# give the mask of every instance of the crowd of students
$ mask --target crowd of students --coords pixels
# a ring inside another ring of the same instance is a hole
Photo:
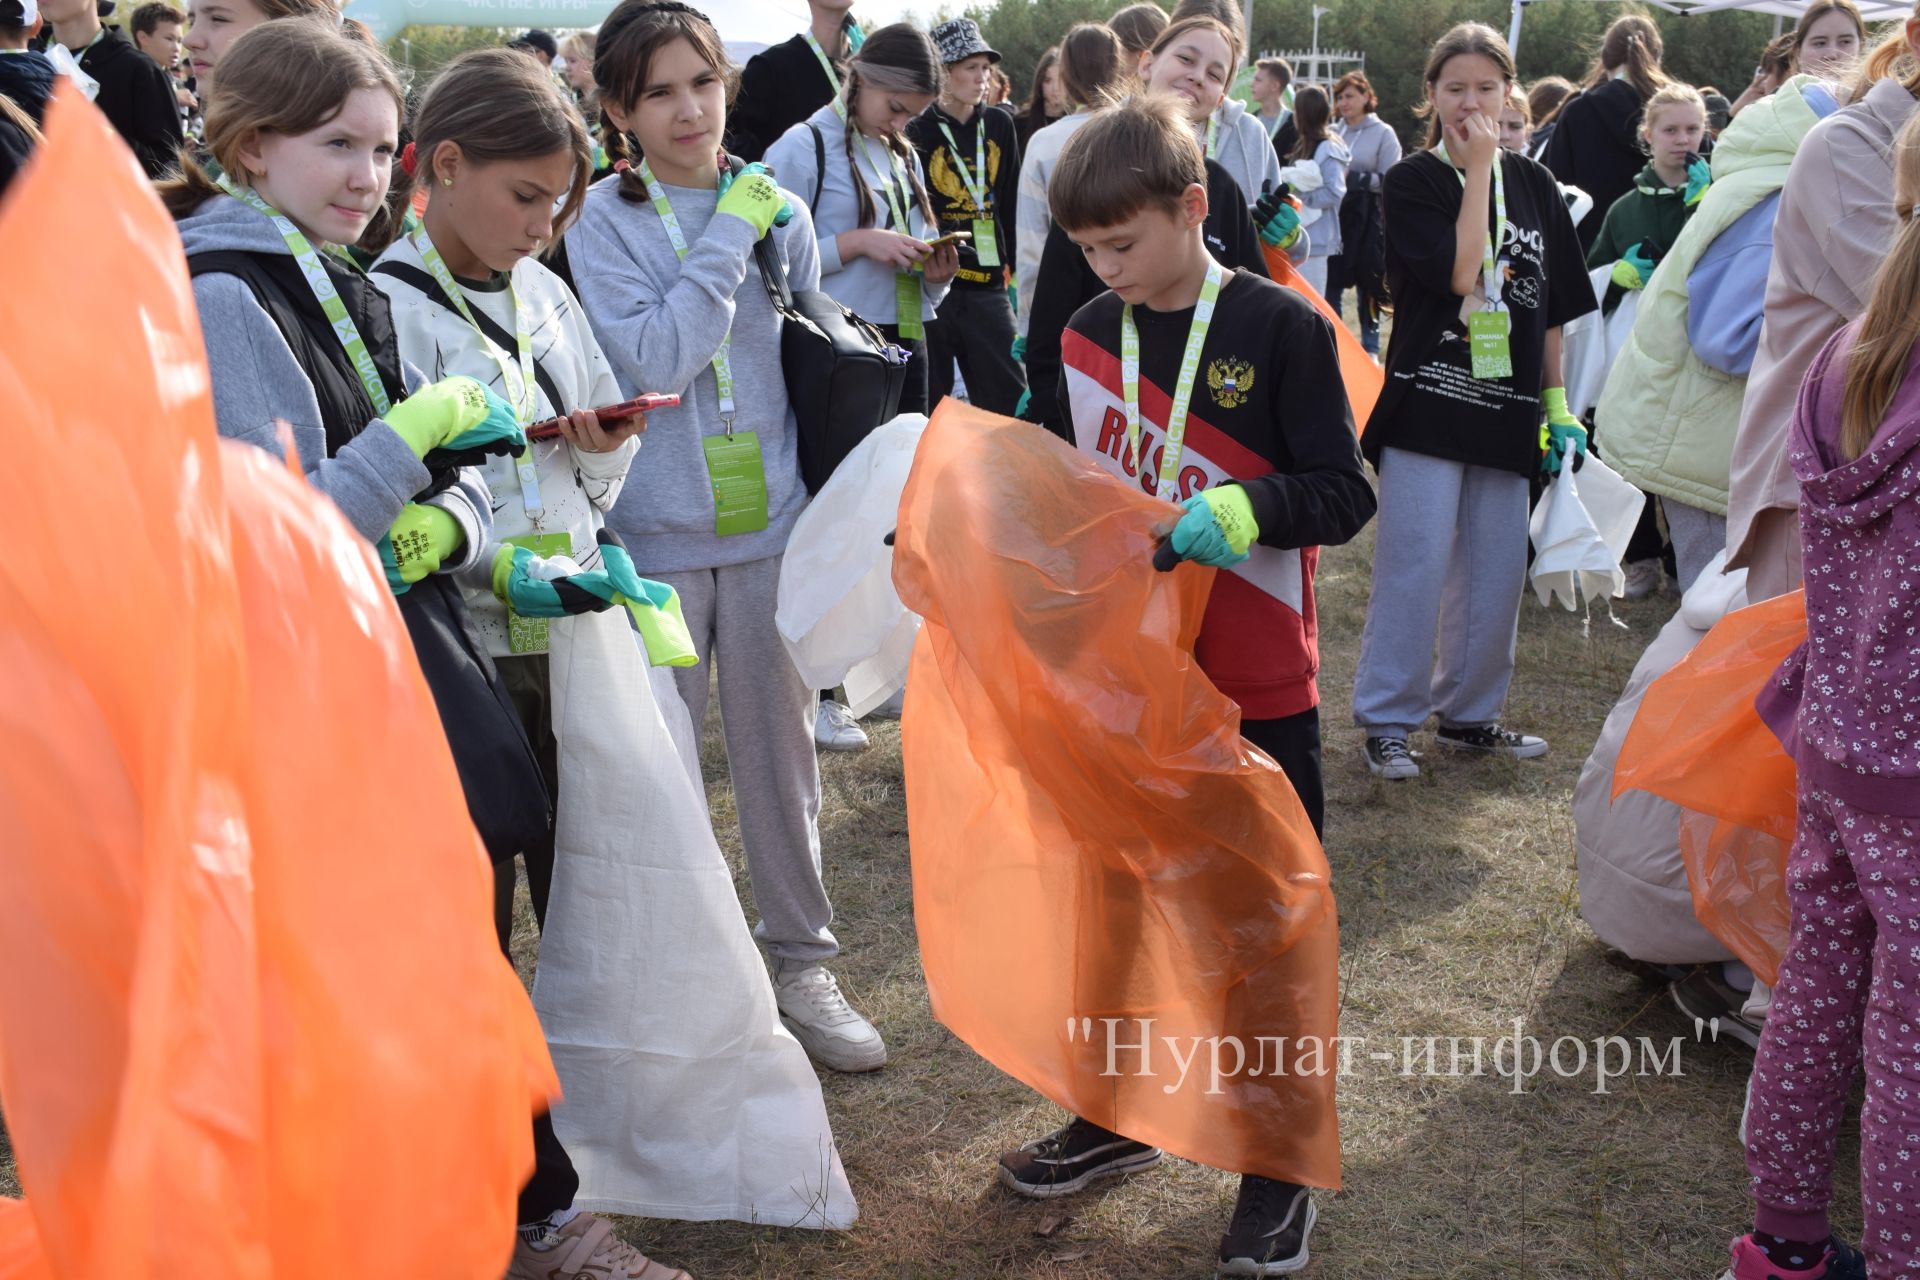
[[[31,153],[55,76],[68,75],[120,130],[175,217],[194,282],[221,434],[297,460],[379,555],[435,701],[499,887],[496,927],[506,945],[517,860],[544,928],[555,877],[555,807],[592,793],[562,727],[625,716],[699,727],[716,682],[733,797],[770,973],[727,975],[742,1003],[764,991],[815,1063],[851,1073],[885,1065],[883,1036],[841,993],[821,842],[818,746],[857,745],[858,728],[795,671],[773,622],[784,544],[806,503],[776,312],[754,265],[763,240],[795,289],[827,291],[911,356],[902,412],[926,412],[950,393],[1036,423],[1122,480],[1179,506],[1168,546],[1219,574],[1195,644],[1200,666],[1243,710],[1242,733],[1284,769],[1317,831],[1325,819],[1314,574],[1318,553],[1376,522],[1372,585],[1351,702],[1367,771],[1389,782],[1418,776],[1417,732],[1451,751],[1537,758],[1549,744],[1504,722],[1537,488],[1596,449],[1654,498],[1632,551],[1635,594],[1658,589],[1664,543],[1681,589],[1739,565],[1751,600],[1807,585],[1809,636],[1764,706],[1800,762],[1800,833],[1787,874],[1794,940],[1773,991],[1733,963],[1683,976],[1675,998],[1748,1031],[1758,1050],[1746,1137],[1758,1213],[1734,1247],[1731,1280],[1907,1275],[1920,1264],[1905,1181],[1920,1118],[1902,1083],[1913,1062],[1911,712],[1912,409],[1920,197],[1920,12],[1875,50],[1851,0],[1816,0],[1735,102],[1667,75],[1657,26],[1634,14],[1612,23],[1586,82],[1521,83],[1499,33],[1471,22],[1444,33],[1425,61],[1421,145],[1405,154],[1363,73],[1302,85],[1279,58],[1254,64],[1252,109],[1230,96],[1248,49],[1235,3],[1137,4],[1061,34],[1020,105],[973,20],[862,29],[843,0],[809,0],[810,28],[735,68],[709,19],[679,0],[623,0],[597,31],[462,55],[411,104],[385,54],[324,0],[195,0],[189,27],[161,4],[134,11],[129,42],[85,0],[0,0],[0,184]],[[550,1118],[540,1118],[510,1276],[676,1278],[575,1205],[583,1181]],[[1317,1211],[1310,1188],[1244,1172],[1217,1273],[1272,1277],[1304,1267]],[[1043,1199],[1153,1166],[1159,1149],[1079,1119],[1000,1158],[1004,1186]],[[1855,1065],[1864,1059],[1865,1253],[1834,1239],[1826,1221],[1837,1128]],[[1634,326],[1595,405],[1568,402],[1568,327],[1633,300]],[[1391,301],[1384,387],[1366,423],[1354,421],[1329,312],[1352,288],[1368,353]],[[671,680],[561,679],[550,654],[611,618]],[[652,391],[679,398],[647,414],[602,422],[592,410]],[[598,928],[641,931],[656,923],[608,904]],[[183,46],[192,83],[169,76]]]

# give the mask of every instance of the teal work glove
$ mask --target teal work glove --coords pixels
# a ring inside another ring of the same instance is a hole
[[[604,529],[597,534],[603,562],[600,570],[583,570],[565,557],[542,559],[523,547],[505,545],[495,554],[490,581],[495,595],[522,617],[555,618],[622,607],[642,639],[651,665],[694,666],[698,660],[676,591],[671,586],[640,577],[618,536]]]
[[[1612,282],[1625,290],[1642,290],[1651,278],[1656,264],[1643,253],[1644,244],[1636,243],[1614,264],[1611,274]]]
[[[1263,194],[1251,211],[1252,218],[1263,242],[1275,248],[1288,249],[1297,241],[1301,228],[1297,202],[1282,191],[1273,190],[1270,179],[1263,187]]]
[[[1187,499],[1184,504],[1186,513],[1172,531],[1169,541],[1173,551],[1182,558],[1213,567],[1230,567],[1246,560],[1259,531],[1247,493],[1242,486],[1230,483],[1207,489]]]
[[[773,226],[784,227],[789,223],[794,213],[792,203],[783,197],[780,208],[773,220]],[[764,163],[756,161],[745,166],[738,176],[744,177],[750,174],[762,174],[772,178],[772,172]],[[724,169],[720,174],[718,191],[720,196],[724,196],[737,176],[730,171]]]
[[[1018,310],[1018,289],[1017,282],[1011,270],[1007,274],[1006,294],[1011,312],[1017,316]]]
[[[1016,363],[1024,363],[1028,345],[1027,337],[1023,335],[1017,335],[1011,346],[1011,356]]]
[[[518,454],[525,449],[527,440],[511,405],[490,389],[471,377],[456,374],[422,389],[389,409],[384,420],[424,462],[432,452],[444,455],[434,462],[454,466],[471,464],[469,459],[452,455]]]
[[[1014,416],[1025,420],[1031,401],[1031,388],[1024,388],[1015,408]]]
[[[440,507],[409,502],[377,546],[390,589],[396,595],[404,594],[412,585],[434,572],[459,549],[465,537],[456,519]]]
[[[1577,472],[1583,464],[1588,440],[1586,429],[1570,412],[1564,387],[1547,388],[1542,398],[1546,418],[1541,428],[1540,445],[1543,452],[1542,472],[1550,476],[1559,474],[1564,459],[1571,449],[1573,457],[1573,469]]]
[[[783,209],[791,216],[791,210],[775,181],[768,175],[762,166],[759,172],[744,171],[735,177],[717,203],[715,215],[730,214],[746,222],[754,229],[756,239],[763,237],[778,220]]]
[[[1696,155],[1690,158],[1686,171],[1687,175],[1687,183],[1683,199],[1685,206],[1691,208],[1699,203],[1713,181],[1711,167],[1707,160]]]

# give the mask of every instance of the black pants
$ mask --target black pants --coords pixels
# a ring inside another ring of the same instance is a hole
[[[890,342],[911,352],[912,358],[906,369],[905,383],[898,408],[899,413],[929,414],[931,410],[928,394],[929,367],[926,341],[921,339],[902,339],[897,325],[877,325]]]
[[[1323,835],[1324,805],[1319,715],[1317,707],[1292,716],[1266,720],[1242,719],[1242,736],[1273,758],[1293,785],[1317,835]]]
[[[495,663],[526,733],[550,795],[558,797],[557,742],[552,726],[549,663],[546,653],[497,658]],[[544,839],[522,850],[532,902],[539,928],[544,929],[554,866],[553,828],[549,827]],[[500,927],[510,929],[511,881],[508,877],[506,909],[510,921]],[[496,913],[502,908],[497,901]]]
[[[571,1206],[579,1186],[579,1178],[565,1149],[555,1134],[549,1114],[544,1112],[533,1120],[533,1140],[536,1168],[519,1195],[516,1222],[524,1225],[543,1221],[554,1213]],[[512,905],[515,876],[513,859],[494,861],[495,891],[495,920],[498,939],[503,952],[510,956]]]
[[[992,413],[1011,417],[1026,386],[1025,374],[1010,352],[1015,335],[1014,317],[1004,289],[993,286],[977,286],[956,281],[926,331],[931,402],[935,404],[954,391],[953,367],[957,360],[970,403]]]

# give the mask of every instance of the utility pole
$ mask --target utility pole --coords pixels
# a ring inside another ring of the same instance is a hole
[[[1312,45],[1308,77],[1310,81],[1318,82],[1324,79],[1320,72],[1319,37],[1319,26],[1321,17],[1330,12],[1330,8],[1316,5],[1312,9],[1313,24]]]

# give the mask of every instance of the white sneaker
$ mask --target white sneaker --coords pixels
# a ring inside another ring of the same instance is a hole
[[[833,1070],[852,1073],[875,1071],[886,1065],[886,1047],[877,1029],[847,1003],[833,975],[820,964],[775,962],[774,991],[783,1022],[814,1061]]]
[[[1650,597],[1662,589],[1665,577],[1662,563],[1657,558],[1629,563],[1625,567],[1623,595],[1625,599],[1635,601]]]
[[[826,750],[847,752],[863,750],[869,746],[868,737],[856,722],[845,705],[829,698],[822,698],[816,714],[815,736],[817,745]]]

